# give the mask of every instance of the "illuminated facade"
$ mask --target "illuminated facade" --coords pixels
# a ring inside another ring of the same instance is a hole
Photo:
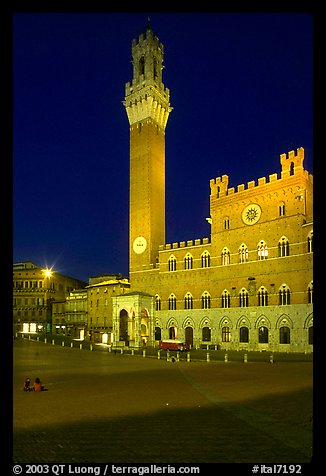
[[[211,236],[170,244],[165,243],[165,128],[170,111],[169,92],[162,83],[163,46],[148,25],[145,33],[132,42],[133,74],[132,84],[126,83],[125,106],[130,126],[130,271],[131,294],[113,298],[113,340],[121,345],[155,345],[159,339],[175,338],[183,339],[193,346],[212,345],[225,349],[233,349],[312,352],[313,304],[312,257],[313,253],[313,178],[304,168],[304,151],[303,147],[280,156],[281,172],[233,188],[228,187],[228,175],[210,180],[210,210]]]
[[[52,306],[55,301],[63,301],[69,294],[74,289],[85,287],[86,283],[76,279],[68,277],[49,269],[43,269],[31,262],[27,261],[28,262],[14,263],[13,268],[13,310],[14,332],[31,333],[52,331]]]
[[[89,284],[86,288],[87,298],[87,332],[84,337],[93,342],[98,342],[108,344],[112,343],[112,320],[114,296],[125,295],[130,289],[129,279],[123,278],[121,274],[111,274],[109,275],[102,275],[89,278]]]

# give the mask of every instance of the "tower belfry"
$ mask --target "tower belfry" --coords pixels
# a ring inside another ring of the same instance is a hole
[[[155,267],[158,257],[159,244],[165,244],[165,129],[171,109],[169,99],[169,89],[165,88],[162,79],[164,48],[148,23],[146,30],[139,38],[132,41],[132,53],[133,75],[132,82],[126,83],[124,104],[130,125],[130,226],[129,235],[130,275],[134,272]]]

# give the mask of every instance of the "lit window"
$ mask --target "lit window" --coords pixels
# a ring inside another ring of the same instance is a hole
[[[313,251],[313,233],[312,230],[308,236],[307,241],[308,249],[308,253],[312,253]]]
[[[239,249],[239,262],[242,263],[247,262],[248,260],[248,249],[246,245],[244,244],[242,244]]]
[[[308,287],[308,303],[311,304],[313,303],[313,282],[311,282]]]
[[[257,255],[258,260],[263,260],[268,258],[268,249],[266,243],[263,241],[261,241],[258,245],[257,251],[258,255],[258,257]]]
[[[283,202],[281,202],[279,206],[279,214],[280,218],[281,216],[285,216],[285,203]]]
[[[224,247],[221,254],[221,262],[222,266],[229,265],[230,263],[230,250],[229,252],[228,248]]]
[[[230,342],[231,340],[231,335],[230,328],[228,326],[224,326],[222,329],[222,342]]]

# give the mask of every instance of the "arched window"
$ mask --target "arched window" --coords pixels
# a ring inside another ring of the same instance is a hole
[[[185,269],[188,270],[193,268],[193,258],[191,254],[189,253],[188,252],[184,259],[184,261]]]
[[[279,292],[279,305],[289,305],[290,303],[290,291],[289,287],[285,284],[283,284],[279,289],[278,294]]]
[[[283,202],[282,201],[279,205],[279,214],[280,218],[281,216],[285,216],[285,203]]]
[[[156,311],[160,311],[161,309],[161,298],[159,297],[160,296],[156,294],[155,299],[155,307]]]
[[[289,243],[288,239],[284,236],[279,240],[278,247],[279,253],[279,257],[289,256]]]
[[[311,231],[308,236],[307,241],[308,249],[308,253],[312,253],[313,251],[313,231]]]
[[[257,256],[258,260],[263,260],[268,258],[268,249],[266,244],[263,240],[258,244],[257,251]]]
[[[211,299],[210,294],[206,291],[202,294],[201,299],[202,305],[202,309],[210,309],[211,305]]]
[[[222,294],[222,308],[229,308],[230,306],[230,293],[226,290],[224,290]]]
[[[247,262],[248,260],[248,249],[246,245],[244,244],[242,244],[239,248],[239,262],[242,263]]]
[[[230,252],[227,247],[224,247],[221,254],[221,262],[222,266],[231,264],[230,263]]]
[[[176,297],[173,293],[171,294],[170,295],[168,299],[168,306],[169,310],[176,310]]]
[[[176,259],[174,255],[170,256],[170,257],[168,261],[168,267],[169,271],[176,271],[176,263],[177,263]]]
[[[206,250],[202,253],[201,258],[201,262],[202,268],[210,267],[210,254]]]
[[[248,307],[248,302],[249,298],[248,291],[244,288],[243,287],[240,291],[239,296],[239,303],[240,307]]]
[[[211,329],[208,327],[203,327],[202,332],[202,341],[207,342],[211,341]]]
[[[224,229],[227,230],[230,228],[230,221],[228,217],[225,217],[223,221]]]
[[[249,341],[249,331],[248,327],[244,326],[241,326],[239,332],[239,341],[242,343],[248,343]]]
[[[261,343],[268,343],[268,328],[265,326],[260,326],[258,332],[258,342]]]
[[[258,291],[258,306],[268,306],[268,293],[266,288],[262,286]]]
[[[222,342],[230,342],[231,340],[231,335],[230,328],[228,326],[224,326],[222,329]]]
[[[290,328],[286,326],[282,326],[284,327],[280,327],[279,334],[279,339],[280,344],[290,344]]]
[[[313,282],[311,282],[308,287],[308,303],[311,304],[313,303]]]
[[[187,309],[193,309],[193,299],[192,295],[189,292],[185,295],[184,300],[184,308]]]

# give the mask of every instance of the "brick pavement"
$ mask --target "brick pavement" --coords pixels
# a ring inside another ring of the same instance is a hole
[[[14,462],[37,463],[111,463],[138,463],[264,462],[268,461],[296,463],[310,460],[312,397],[312,364],[308,362],[295,364],[269,364],[169,363],[164,360],[81,350],[24,340],[14,342],[14,374],[13,378],[14,418]],[[22,383],[28,375],[32,380],[38,375],[50,391],[38,394],[22,392]],[[293,407],[293,399],[300,405],[300,411],[284,412],[284,406]],[[266,396],[275,399],[275,406],[271,406],[271,399]],[[243,444],[255,440],[255,445]]]

